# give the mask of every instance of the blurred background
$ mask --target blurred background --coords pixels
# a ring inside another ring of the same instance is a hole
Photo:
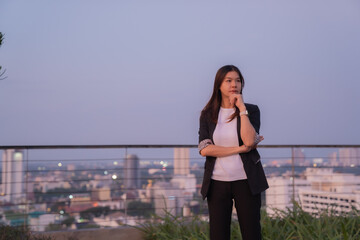
[[[19,1],[1,0],[0,5],[0,30],[4,36],[0,51],[0,64],[7,78],[0,81],[0,145],[105,144],[197,144],[199,114],[210,97],[216,71],[223,65],[233,64],[239,67],[245,78],[244,100],[259,105],[262,115],[261,133],[266,137],[262,144],[360,144],[358,125],[360,121],[359,95],[360,79],[359,65],[360,61],[360,1],[336,1],[332,0],[310,1],[292,1],[278,0],[262,2],[246,1],[159,1]]]

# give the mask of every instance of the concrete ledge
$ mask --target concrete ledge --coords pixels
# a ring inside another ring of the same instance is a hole
[[[130,227],[118,227],[120,228],[98,229],[86,229],[82,230],[60,231],[54,232],[38,233],[39,235],[46,236],[50,236],[57,240],[143,240],[144,238],[143,233],[137,229]]]

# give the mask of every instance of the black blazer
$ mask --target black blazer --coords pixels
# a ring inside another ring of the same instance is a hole
[[[240,153],[244,168],[252,194],[257,194],[265,190],[269,187],[266,178],[262,165],[260,161],[260,156],[256,148],[247,153]],[[199,143],[204,140],[209,138],[213,143],[213,135],[216,125],[217,124],[211,121],[211,117],[202,115],[200,118],[199,139]],[[216,159],[216,157],[207,156],[206,158],[204,174],[201,193],[204,200],[207,196]],[[249,115],[249,119],[257,133],[259,133],[260,125],[260,113],[259,109],[257,105],[249,104],[246,103],[245,106],[248,111]],[[243,142],[240,136],[240,117],[237,117],[237,129],[239,142],[239,146],[243,145]]]

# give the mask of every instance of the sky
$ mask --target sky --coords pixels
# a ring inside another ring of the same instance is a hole
[[[327,0],[312,1],[308,0],[296,1],[275,0],[269,1],[200,0],[196,1],[185,0],[93,1],[50,1],[0,0],[0,29],[5,38],[0,50],[0,64],[6,71],[7,79],[0,81],[0,146],[10,145],[133,144],[197,144],[200,112],[210,98],[216,72],[222,65],[231,64],[238,66],[245,78],[244,101],[259,105],[261,113],[261,133],[265,139],[261,144],[360,144],[360,98],[359,94],[360,84],[360,2],[356,0],[343,1]]]

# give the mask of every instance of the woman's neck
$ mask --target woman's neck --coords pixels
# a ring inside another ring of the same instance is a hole
[[[234,105],[230,103],[230,102],[229,98],[222,98],[221,107],[223,108],[227,108],[231,109],[229,108],[234,108]]]

